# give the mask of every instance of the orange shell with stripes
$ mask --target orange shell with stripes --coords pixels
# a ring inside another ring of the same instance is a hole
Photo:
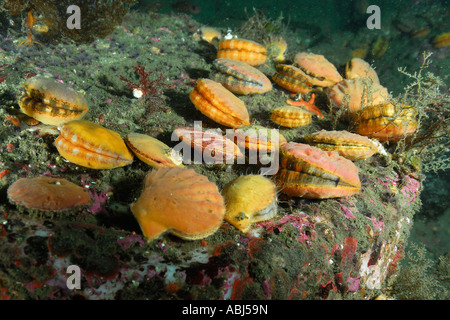
[[[445,47],[450,46],[450,32],[449,32],[438,35],[438,36],[434,37],[436,38],[433,40],[433,44],[434,48],[441,48]]]
[[[344,130],[340,131],[329,131],[321,130],[304,137],[305,141],[310,145],[317,147],[325,151],[336,151],[340,155],[350,160],[354,161],[368,158],[378,151],[375,143],[368,138],[357,134],[348,132]]]
[[[346,79],[363,78],[368,78],[376,85],[380,84],[379,78],[374,68],[367,62],[360,58],[355,57],[347,62],[345,69],[345,75]]]
[[[288,105],[273,109],[271,113],[270,118],[273,122],[281,126],[286,127],[293,128],[307,125],[311,123],[312,119],[312,114],[308,111],[298,107]]]
[[[238,39],[226,39],[219,42],[219,49],[217,54],[217,58],[223,58],[235,60],[244,62],[252,66],[257,66],[262,64],[266,62],[267,58],[267,51],[265,47],[258,43],[250,40]]]
[[[248,111],[243,101],[242,101],[219,83],[208,79],[200,79],[198,82],[196,87],[190,92],[190,99],[198,110],[203,114],[212,120],[224,126],[235,128],[248,125],[250,124]]]
[[[57,126],[70,121],[82,118],[88,111],[88,103],[82,94],[75,91],[71,88],[61,83],[54,79],[41,77],[34,77],[27,80],[23,85],[25,91],[19,100],[19,105],[22,112],[31,117],[45,124]]]
[[[155,168],[166,166],[168,167],[177,166],[183,167],[181,155],[164,143],[155,138],[148,135],[131,132],[129,132],[124,140],[129,149],[143,162]]]
[[[233,136],[232,138],[240,148],[254,151],[268,153],[278,151],[279,146],[287,142],[285,138],[278,132],[280,131],[275,129],[271,129],[258,125],[253,125],[245,127],[239,128],[234,130],[233,134],[228,134],[228,136]]]
[[[307,94],[314,88],[308,77],[302,70],[294,66],[285,64],[278,64],[276,67],[277,72],[272,76],[272,80],[280,86],[289,91],[295,93]]]
[[[229,59],[220,58],[213,61],[213,65],[218,71],[212,75],[212,79],[222,84],[227,89],[236,94],[240,94],[244,95],[251,94],[259,94],[267,92],[272,89],[272,85],[267,76],[257,69],[243,62]]]
[[[352,161],[340,156],[334,151],[324,151],[318,148],[305,144],[289,142],[280,146],[280,168],[278,172],[275,176],[275,182],[281,191],[289,196],[302,197],[313,199],[318,199],[342,197],[352,195],[356,193],[360,190],[361,186],[357,168]]]
[[[361,110],[354,116],[353,121],[355,125],[354,131],[358,134],[374,138],[380,141],[397,141],[410,135],[416,131],[418,125],[416,117],[417,117],[417,110],[410,106],[395,105],[390,103],[367,107]]]
[[[226,137],[218,130],[212,129],[204,130],[200,127],[180,127],[175,129],[173,133],[184,143],[203,155],[205,162],[209,162],[210,160],[222,162],[224,160],[232,163],[234,159],[244,157],[237,145],[232,141]]]
[[[347,109],[347,111],[350,116],[356,114],[361,109],[368,106],[372,106],[387,103],[389,99],[389,94],[386,88],[379,84],[368,82],[361,78],[355,78],[353,79],[346,79],[329,88],[328,92],[328,96],[331,102],[337,107]]]
[[[81,120],[75,120],[65,124],[61,129],[61,135],[55,141],[55,145],[61,156],[73,163],[86,167],[94,169],[110,169],[124,166],[132,163],[133,156],[126,146],[120,135],[117,133],[92,122]]]

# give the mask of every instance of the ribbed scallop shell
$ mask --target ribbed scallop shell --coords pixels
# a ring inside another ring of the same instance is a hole
[[[212,75],[212,79],[222,84],[227,89],[236,94],[246,95],[249,94],[261,94],[269,91],[272,89],[272,85],[270,81],[262,72],[246,63],[229,59],[220,58],[213,61],[213,65],[218,71]]]
[[[191,91],[190,96],[191,101],[200,112],[212,120],[222,125],[234,128],[250,124],[248,112],[244,102],[242,101],[225,88],[220,83],[207,79],[200,79],[198,82],[196,87]]]
[[[275,62],[281,63],[285,61],[285,53],[287,49],[287,44],[285,40],[281,37],[277,36],[271,36],[270,35],[269,40],[264,41],[264,45],[267,49],[268,54],[267,54],[269,58]]]
[[[91,203],[91,199],[87,191],[83,188],[65,179],[41,176],[36,177],[20,179],[13,183],[7,190],[8,198],[19,206],[23,206],[29,209],[34,209],[48,211],[58,211],[69,210],[79,206],[87,205]]]
[[[131,209],[140,226],[145,237],[150,241],[158,237],[166,231],[186,240],[200,239],[208,236],[215,232],[222,224],[225,212],[224,200],[217,187],[213,182],[208,181],[207,177],[197,173],[193,170],[174,167],[169,168],[163,167],[148,174],[145,180],[144,190],[138,200],[131,205]]]
[[[75,91],[71,88],[51,78],[34,77],[24,82],[25,92],[18,101],[22,112],[45,124],[52,125],[60,125],[64,123],[82,118],[88,110],[88,104],[83,95]]]
[[[312,119],[312,114],[310,112],[298,107],[287,105],[289,106],[284,106],[276,108],[271,111],[270,119],[275,123],[281,126],[292,128],[303,126],[310,124]]]
[[[295,55],[294,59],[295,65],[308,75],[310,81],[314,86],[327,87],[334,85],[334,84],[343,80],[342,76],[339,73],[334,65],[330,62],[322,55],[312,53],[304,52],[300,52]]]
[[[285,144],[280,147],[280,168],[275,177],[275,181],[281,192],[291,196],[319,199],[340,197],[352,195],[360,190],[361,185],[358,174],[358,169],[351,161],[340,156],[335,151],[324,151],[318,148],[304,144],[290,142]]]
[[[228,163],[233,163],[234,159],[244,157],[237,145],[233,141],[222,135],[221,130],[208,129],[210,130],[204,130],[200,127],[179,127],[174,130],[174,134],[187,145],[193,148],[202,155],[203,159],[207,161],[211,160],[221,162],[224,160]]]
[[[219,42],[219,49],[217,54],[217,58],[223,58],[235,60],[244,62],[252,66],[257,66],[262,64],[266,62],[267,56],[267,50],[260,44],[250,40],[238,39],[227,39]]]
[[[167,145],[157,139],[147,135],[131,132],[125,137],[125,142],[132,152],[142,161],[155,168],[166,166],[168,167],[177,166],[183,167],[181,155],[180,155]]]
[[[322,130],[306,136],[304,138],[308,144],[319,148],[325,151],[336,151],[342,156],[352,161],[364,159],[368,158],[378,151],[376,145],[367,137],[345,131],[328,131]]]
[[[285,64],[278,64],[276,67],[277,72],[272,76],[272,80],[280,86],[289,91],[295,93],[299,93],[306,94],[310,92],[313,88],[310,77],[305,74],[302,70],[294,66]]]
[[[80,120],[75,120],[64,124],[61,130],[61,135],[55,141],[55,145],[59,153],[70,162],[86,167],[96,169],[111,169],[131,164],[133,160],[133,156],[126,146],[120,135],[113,131],[105,128],[93,122]]]
[[[215,28],[207,26],[201,26],[198,31],[202,40],[206,41],[211,44],[215,43],[214,42],[214,41],[218,41],[216,43],[222,38],[222,34],[221,31]]]
[[[278,151],[279,146],[287,142],[285,138],[280,134],[278,130],[272,129],[257,125],[252,125],[233,130],[233,139],[240,148],[249,150],[270,153],[268,152]]]
[[[337,106],[341,108],[347,108],[349,115],[354,115],[359,110],[367,106],[372,106],[387,103],[389,96],[388,92],[386,88],[378,84],[367,82],[363,79],[359,78],[347,79],[338,83],[329,89],[328,94],[329,99]]]
[[[413,133],[417,130],[417,119],[416,121],[417,112],[415,109],[409,106],[400,106],[389,103],[381,105],[368,107],[363,109],[355,115],[354,119],[355,127],[354,131],[359,134],[373,138],[374,138],[380,141],[396,141],[405,137]]]
[[[346,79],[367,78],[371,80],[375,84],[380,84],[378,76],[376,72],[369,63],[360,58],[355,57],[348,61],[346,65],[345,74]]]
[[[433,40],[433,44],[434,48],[441,48],[445,47],[450,46],[450,32],[449,32],[438,35],[438,36],[434,37],[436,38]]]
[[[251,228],[252,224],[256,222],[270,219],[277,213],[276,194],[276,188],[273,182],[269,179],[260,175],[245,175],[237,178],[229,183],[223,188],[222,193],[225,199],[226,209],[225,220],[230,223],[243,232],[247,232]]]

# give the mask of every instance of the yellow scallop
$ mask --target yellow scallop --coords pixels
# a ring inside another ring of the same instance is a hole
[[[269,219],[276,215],[277,201],[276,192],[276,188],[273,182],[269,179],[260,175],[245,175],[237,178],[226,185],[222,191],[225,201],[226,209],[225,220],[237,228],[244,233],[249,231],[253,223]]]
[[[92,122],[80,120],[75,120],[65,124],[61,129],[61,135],[55,140],[55,145],[61,156],[73,163],[86,167],[96,169],[110,169],[124,166],[132,163],[133,159],[133,155],[128,149],[119,134]]]
[[[131,132],[126,136],[125,141],[130,150],[143,162],[155,168],[176,166],[183,167],[182,162],[182,156],[177,152],[162,142],[157,139],[147,135]]]

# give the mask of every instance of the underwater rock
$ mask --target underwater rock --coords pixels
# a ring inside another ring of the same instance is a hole
[[[184,240],[167,230],[149,242],[130,208],[130,203],[137,202],[148,166],[140,161],[114,169],[94,170],[67,162],[55,149],[52,138],[30,130],[23,124],[16,126],[5,120],[0,127],[2,139],[0,158],[2,190],[19,178],[41,174],[64,177],[88,189],[94,203],[90,209],[82,208],[77,216],[56,215],[57,219],[24,214],[16,205],[7,202],[0,204],[0,299],[81,299],[178,300],[201,299],[207,300],[250,299],[371,299],[388,290],[392,280],[398,275],[398,265],[403,255],[415,213],[419,210],[422,174],[389,157],[393,142],[386,147],[387,155],[375,154],[363,161],[355,162],[361,186],[358,192],[337,198],[313,199],[286,196],[281,185],[277,193],[276,215],[253,224],[246,234],[214,215],[214,224],[201,228],[192,220],[176,213],[177,225],[194,225],[194,233],[187,236],[198,238],[205,230],[212,234],[205,238]],[[5,107],[0,110],[3,115],[17,111],[17,95],[24,77],[38,73],[60,77],[67,83],[81,83],[92,101],[87,119],[124,137],[131,132],[140,132],[167,142],[176,128],[188,128],[202,116],[191,105],[188,97],[197,79],[206,77],[212,68],[215,52],[205,53],[205,45],[189,36],[188,32],[198,30],[199,24],[186,15],[167,15],[133,11],[109,38],[78,46],[70,42],[61,42],[41,50],[41,46],[15,47],[25,37],[12,34],[3,44],[7,76],[0,86]],[[291,96],[278,86],[262,95],[239,97],[252,116],[236,132],[235,139],[227,138],[243,147],[242,153],[270,151],[288,143],[281,136],[277,145],[263,131],[276,127],[269,119],[270,111]],[[239,176],[260,173],[260,164],[208,164],[188,164],[189,169],[163,168],[157,170],[182,170],[204,176],[214,196],[221,197],[219,190]],[[157,97],[168,96],[154,107],[153,100],[135,99],[123,85],[120,75],[130,70],[129,79],[136,79],[144,67],[149,72],[157,71],[168,86],[156,91]],[[205,200],[206,196],[188,182],[180,189],[175,188],[183,180],[161,179],[159,191],[144,189],[145,198],[160,194],[165,201],[149,201],[148,212],[169,212],[172,195],[180,193]],[[288,141],[300,141],[304,136],[322,129],[331,130],[330,114],[326,113],[323,120],[313,118],[310,125],[294,129],[279,128]],[[330,43],[319,32],[310,43],[307,38],[300,39],[300,46],[312,47],[323,42],[323,51],[345,49],[343,42]],[[80,289],[72,290],[67,287],[68,267],[74,264],[80,267]],[[322,88],[313,88],[322,111],[326,109]],[[178,213],[192,212],[199,206],[192,202],[181,206]],[[342,51],[328,57],[345,63],[349,57]],[[290,30],[285,37],[292,49],[299,46]],[[276,70],[270,61],[260,67],[266,75]],[[383,80],[397,72],[396,67],[379,73]],[[213,122],[203,123],[202,131],[217,127]],[[299,170],[299,162],[291,161],[288,170]],[[130,69],[138,60],[142,68]],[[401,81],[389,81],[389,89]],[[335,128],[344,128],[346,124],[340,121]],[[377,68],[384,66],[382,61],[376,61]],[[219,212],[226,212],[223,202]],[[159,54],[152,50],[157,45]]]

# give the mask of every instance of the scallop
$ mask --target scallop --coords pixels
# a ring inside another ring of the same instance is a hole
[[[155,168],[166,166],[168,167],[177,166],[183,167],[182,162],[182,158],[180,154],[159,140],[148,135],[130,132],[125,139],[125,142],[132,152],[143,162]]]
[[[215,183],[209,181],[207,177],[197,173],[193,170],[176,167],[163,167],[149,173],[146,178],[143,192],[137,201],[131,205],[131,210],[138,222],[144,235],[149,242],[167,232],[186,240],[202,239],[214,233],[222,224],[225,213],[224,200]]]
[[[61,211],[70,210],[82,206],[91,204],[91,199],[87,191],[83,188],[65,179],[41,176],[37,177],[20,179],[13,183],[7,190],[8,198],[14,203],[20,206],[26,207],[28,209],[33,209],[45,211]]]
[[[222,191],[225,199],[226,209],[225,220],[244,233],[249,231],[253,223],[260,221],[267,220],[273,217],[277,212],[277,203],[276,188],[273,182],[269,179],[261,175],[245,175],[237,178],[226,185]]]

